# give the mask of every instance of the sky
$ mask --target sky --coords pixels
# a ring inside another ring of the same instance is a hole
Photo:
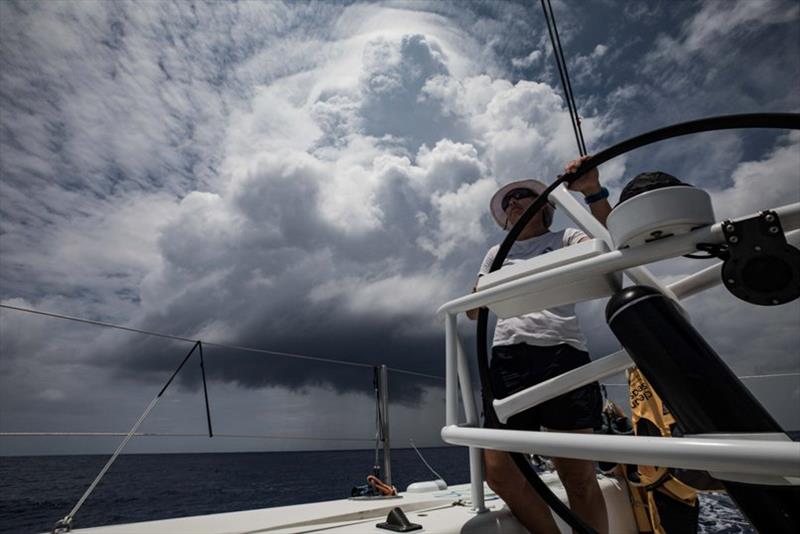
[[[217,434],[288,436],[298,439],[169,437],[133,439],[126,452],[192,452],[369,447],[375,430],[371,364],[444,376],[444,326],[437,307],[469,291],[486,250],[504,237],[488,213],[489,198],[502,183],[528,177],[550,183],[577,151],[539,2],[347,2],[4,2],[0,3],[0,299],[2,303],[213,342],[367,364],[350,366],[209,346],[204,348],[212,421]],[[668,1],[556,0],[553,6],[588,149],[593,153],[646,130],[721,113],[800,112],[800,7],[795,0]],[[125,432],[129,429],[192,345],[3,309],[0,313],[0,432]],[[653,145],[603,164],[600,177],[615,203],[624,184],[639,171],[663,170],[709,192],[719,219],[800,201],[800,132],[775,130],[705,133]],[[800,372],[800,303],[764,308],[745,304],[719,287],[685,301],[693,322],[735,372],[743,376]],[[439,445],[445,400],[442,380],[393,371],[389,374],[393,444]],[[206,426],[198,362],[192,359],[139,430],[147,432],[204,433]],[[800,377],[746,380],[746,384],[787,429],[800,429]],[[121,438],[0,438],[0,454],[109,453]],[[594,359],[619,349],[603,318],[603,300],[577,307]],[[670,282],[709,264],[680,258],[650,266]],[[474,325],[459,321],[464,344],[474,351]],[[624,404],[624,391],[611,385],[612,397]],[[557,213],[554,229],[570,224]]]

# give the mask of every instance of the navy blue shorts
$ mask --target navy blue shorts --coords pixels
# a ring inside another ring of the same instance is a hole
[[[526,344],[510,345],[493,347],[490,368],[494,396],[499,399],[507,396],[581,366],[591,361],[587,352],[581,351],[567,344],[552,346],[534,346]],[[539,430],[542,426],[552,430],[573,430],[591,428],[599,428],[601,424],[602,399],[598,382],[593,382],[508,418],[507,428],[522,430]]]

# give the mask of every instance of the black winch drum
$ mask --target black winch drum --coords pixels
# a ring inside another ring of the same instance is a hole
[[[608,324],[631,358],[664,401],[675,418],[679,429],[685,434],[724,433],[784,433],[780,426],[747,389],[689,322],[675,303],[655,289],[643,286],[633,286],[624,289],[611,298],[605,311]],[[800,487],[752,484],[740,482],[722,481],[729,494],[760,533],[800,533]]]

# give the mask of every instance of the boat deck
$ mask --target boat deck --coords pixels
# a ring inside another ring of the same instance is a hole
[[[398,497],[373,500],[356,500],[348,499],[270,508],[80,529],[72,532],[84,534],[241,534],[269,533],[292,534],[316,532],[358,534],[384,534],[391,531],[377,528],[375,524],[384,522],[389,511],[399,506],[412,523],[420,524],[424,528],[413,532],[445,534],[523,534],[527,532],[516,520],[501,500],[485,486],[487,513],[477,514],[471,508],[469,484],[463,484],[439,491],[424,493],[401,493]],[[599,480],[609,510],[610,532],[622,534],[637,532],[631,511],[625,484],[613,478],[600,476]],[[567,498],[556,474],[546,474],[541,477],[563,501]],[[557,518],[558,525],[565,534],[572,531]]]

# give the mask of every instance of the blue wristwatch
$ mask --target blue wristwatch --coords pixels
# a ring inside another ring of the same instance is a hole
[[[607,188],[601,186],[600,191],[591,195],[585,196],[584,199],[586,204],[591,204],[598,201],[605,199],[609,197],[609,192]]]

